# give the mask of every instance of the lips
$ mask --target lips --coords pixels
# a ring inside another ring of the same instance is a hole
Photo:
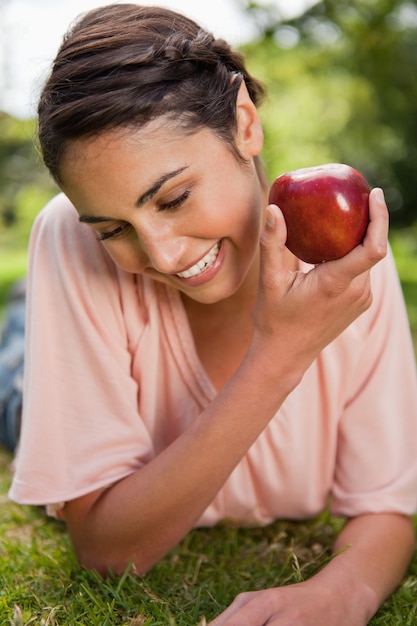
[[[219,253],[220,249],[220,242],[218,241],[208,252],[205,256],[192,266],[183,271],[175,274],[181,278],[187,278],[196,277],[204,271],[208,269],[215,261]]]

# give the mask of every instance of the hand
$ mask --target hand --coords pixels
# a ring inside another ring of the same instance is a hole
[[[273,374],[273,365],[277,354],[292,356],[292,362],[300,369],[304,371],[324,347],[334,339],[371,305],[372,297],[370,283],[370,269],[387,254],[388,214],[381,189],[374,189],[370,195],[370,220],[364,241],[346,256],[340,259],[318,265],[308,272],[290,272],[285,265],[285,250],[286,230],[284,218],[278,207],[271,205],[268,209],[268,219],[261,240],[260,284],[254,317],[254,337],[252,347],[266,358],[267,366]]]
[[[344,595],[329,594],[324,587],[320,588],[315,584],[314,579],[305,582],[277,588],[239,594],[231,605],[207,626],[316,626],[321,623],[327,626],[365,626],[367,622],[357,605]]]

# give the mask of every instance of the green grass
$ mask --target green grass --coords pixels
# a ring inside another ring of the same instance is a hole
[[[105,581],[78,566],[63,524],[46,517],[41,509],[34,507],[22,507],[8,501],[7,492],[11,477],[10,464],[12,457],[7,451],[0,449],[0,626],[25,626],[31,624],[45,626],[202,626],[229,605],[240,591],[293,583],[311,576],[328,561],[333,541],[341,522],[326,515],[305,523],[278,522],[264,529],[243,529],[224,527],[192,531],[183,542],[145,577],[137,577],[127,572],[123,577],[111,577]],[[415,626],[417,622],[417,553],[400,587],[381,608],[371,622],[371,626]],[[415,231],[409,230],[392,236],[392,244],[402,282],[415,344],[417,349],[417,240]],[[4,246],[0,252],[0,310],[12,281],[25,274],[26,252],[18,247]]]
[[[145,577],[138,577],[127,572],[124,576],[103,580],[94,573],[78,567],[64,525],[46,517],[41,509],[18,506],[6,500],[11,457],[6,451],[0,451],[1,500],[0,517],[0,626],[22,626],[28,624],[94,626],[202,626],[229,605],[239,592],[298,582],[311,576],[328,561],[332,544],[341,522],[325,515],[306,523],[278,522],[264,529],[241,529],[229,527],[195,530]],[[415,558],[401,586],[383,606],[371,622],[372,626],[411,626],[417,624],[417,558]]]
[[[27,261],[27,252],[25,248],[17,247],[9,247],[1,244],[1,239],[0,241],[0,313],[2,310],[12,284],[19,278],[23,277],[26,273]]]

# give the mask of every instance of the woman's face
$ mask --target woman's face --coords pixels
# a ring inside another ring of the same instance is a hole
[[[142,274],[176,288],[189,297],[202,303],[213,303],[231,296],[236,292],[256,265],[259,238],[263,222],[265,200],[251,155],[247,150],[248,164],[239,163],[227,145],[206,128],[189,135],[160,121],[149,125],[134,134],[124,130],[110,131],[92,139],[83,139],[72,143],[66,153],[61,172],[64,191],[77,209],[81,221],[91,226],[116,264],[125,271]]]

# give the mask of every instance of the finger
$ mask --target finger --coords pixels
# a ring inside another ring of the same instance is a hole
[[[274,247],[278,246],[284,248],[287,236],[287,231],[284,217],[278,206],[271,204],[266,209],[266,217],[263,231],[261,235],[261,246],[268,248],[272,246]]]
[[[270,590],[264,590],[256,592],[245,592],[238,595],[230,606],[216,618],[207,626],[238,626],[258,626],[275,623],[271,621],[277,613],[269,601],[263,601],[263,597],[270,597]]]
[[[373,249],[378,257],[381,258],[386,255],[387,249],[389,222],[389,215],[382,188],[374,188],[371,192],[369,198],[370,223],[369,223],[363,245]]]
[[[285,246],[287,235],[286,224],[281,210],[275,205],[269,205],[266,210],[266,218],[264,228],[261,235],[260,244],[261,282],[268,284],[273,283],[275,284],[279,275],[284,269],[287,274],[286,265],[286,250]]]
[[[243,607],[255,596],[256,597],[260,592],[243,592],[238,595],[231,604],[219,615],[211,622],[207,626],[222,626],[228,623],[229,618],[233,619],[237,613],[241,614],[240,612]],[[239,615],[235,623],[240,623],[240,626],[242,626],[245,624],[249,624],[252,622],[239,622]]]

